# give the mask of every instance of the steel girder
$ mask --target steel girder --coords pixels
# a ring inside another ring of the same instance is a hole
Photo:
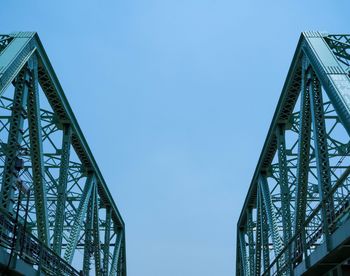
[[[262,198],[264,202],[265,210],[267,217],[269,228],[272,238],[273,246],[275,253],[275,255],[279,255],[281,253],[282,249],[282,241],[279,232],[277,223],[276,218],[275,208],[272,202],[269,189],[268,184],[266,177],[261,175],[259,180],[259,185],[262,196]]]
[[[279,183],[281,192],[281,204],[282,214],[283,236],[283,240],[285,245],[289,242],[292,235],[292,230],[290,208],[290,198],[291,196],[289,188],[288,175],[287,159],[286,155],[285,132],[285,125],[279,125],[276,130],[277,144],[279,171]],[[290,249],[286,252],[285,257],[286,259],[290,258],[291,254],[291,250]]]
[[[88,207],[87,214],[86,216],[87,220],[85,227],[85,239],[84,250],[83,269],[84,275],[89,275],[89,274],[91,267],[90,268],[91,261],[91,257],[93,249],[92,239],[93,223],[94,216],[93,215],[95,202],[95,198],[93,194],[92,195],[91,193]]]
[[[256,228],[256,240],[255,259],[255,264],[253,262],[253,265],[255,265],[254,269],[254,275],[260,275],[261,271],[261,258],[262,244],[263,228],[262,221],[263,223],[262,214],[262,210],[261,195],[260,191],[258,191],[257,196],[257,209]]]
[[[238,239],[239,245],[239,253],[241,267],[245,275],[250,275],[250,267],[249,260],[247,255],[246,248],[245,234],[244,229],[239,229]]]
[[[111,209],[107,206],[106,210],[105,229],[104,238],[103,257],[103,271],[108,272],[109,270],[109,257],[110,259],[109,252],[110,243],[111,231]]]
[[[71,128],[67,123],[63,127],[62,152],[60,168],[58,185],[57,190],[57,200],[56,215],[54,232],[53,247],[54,251],[59,255],[61,255],[62,244],[63,234],[63,229],[65,217],[66,194],[68,178],[69,168],[70,149],[71,139]]]
[[[325,122],[321,87],[317,77],[313,72],[312,76],[310,97],[311,99],[311,111],[313,127],[315,148],[315,155],[317,166],[317,176],[320,193],[320,200],[322,204],[323,232],[327,245],[327,249],[329,246],[329,233],[330,235],[329,223],[331,222],[334,210],[334,206],[333,197],[329,197],[332,186],[331,185],[331,172],[329,164],[328,151],[327,139]]]
[[[350,53],[350,35],[332,35],[315,32],[304,32],[301,36],[290,68],[261,154],[237,225],[237,265],[236,275],[299,275],[303,273],[325,273],[333,267],[326,260],[332,254],[338,256],[341,263],[341,254],[335,249],[350,240],[350,176]],[[251,248],[255,249],[254,259],[246,255]],[[253,225],[253,234],[249,233],[249,225]]]
[[[72,265],[88,274],[93,269],[95,275],[126,275],[125,230],[123,221],[94,158],[71,109],[38,36],[36,33],[22,32],[6,35],[0,35],[0,159],[1,195],[0,199],[1,213],[12,215],[16,212],[15,205],[20,197],[18,187],[25,183],[32,191],[29,199],[28,210],[24,209],[24,201],[19,206],[19,222],[23,224],[27,212],[28,216],[26,231],[41,241],[46,250],[53,251],[62,258],[58,265],[51,263],[52,259],[43,257],[40,263],[32,262],[47,274],[59,273],[63,275],[73,270]],[[84,254],[74,254],[80,251]],[[46,105],[44,109],[39,105]]]
[[[2,181],[0,203],[1,208],[11,213],[13,212],[13,199],[16,188],[17,176],[14,174],[16,158],[18,158],[20,147],[23,137],[22,131],[24,122],[25,107],[27,103],[29,80],[29,73],[27,68],[25,66],[18,75],[15,81],[15,90],[12,108],[10,124],[8,131],[8,138],[7,143],[4,149],[5,157],[4,168],[2,174]]]
[[[252,274],[254,271],[254,267],[255,261],[254,263],[255,255],[254,257],[255,253],[254,234],[254,230],[252,209],[248,209],[247,212],[247,232],[248,240],[249,266],[249,270]]]
[[[117,230],[115,234],[116,236],[116,244],[114,248],[114,252],[113,253],[111,266],[110,271],[110,276],[115,276],[119,274],[122,270],[120,267],[120,255],[121,255],[123,250],[122,245],[124,237],[124,233],[122,229],[118,229],[117,227]]]
[[[93,238],[94,244],[93,242],[94,248],[95,269],[95,275],[100,276],[98,275],[102,275],[101,256],[100,235],[99,223],[98,204],[97,190],[97,186],[95,186],[94,191],[95,202],[93,212]]]
[[[269,243],[269,235],[268,230],[269,232],[268,221],[266,216],[266,212],[264,210],[264,205],[262,202],[261,196],[261,192],[259,191],[258,193],[260,198],[261,220],[262,227],[261,231],[262,239],[263,262],[263,269],[261,269],[261,263],[256,263],[256,266],[260,266],[260,271],[266,271],[269,266],[270,262]],[[258,268],[257,271],[259,271]]]
[[[310,152],[311,126],[310,92],[310,85],[306,75],[306,70],[307,68],[305,60],[302,65],[303,66],[301,83],[300,108],[299,115],[298,152],[297,174],[296,181],[296,195],[295,212],[294,233],[300,233],[304,224],[306,215],[307,199],[308,177],[309,172]],[[301,236],[298,236],[295,243],[295,255],[299,255],[303,253],[303,244],[305,244],[305,235]]]
[[[33,186],[34,192],[36,214],[37,218],[38,238],[48,246],[49,244],[49,234],[47,208],[46,191],[44,166],[41,124],[39,101],[38,76],[38,68],[36,56],[32,56],[30,60],[32,74],[31,77],[28,96],[27,111],[28,122],[29,128],[31,161],[32,165]]]
[[[80,232],[83,226],[83,221],[86,214],[87,209],[89,202],[90,196],[93,195],[94,204],[92,204],[94,213],[95,209],[96,201],[95,195],[96,177],[91,173],[87,178],[87,179],[80,202],[70,234],[68,241],[67,247],[65,252],[64,259],[69,263],[71,263],[74,255],[74,251],[77,245],[80,236]],[[95,215],[92,216],[95,218]]]

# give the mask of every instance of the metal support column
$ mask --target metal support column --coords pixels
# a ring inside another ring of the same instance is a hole
[[[249,267],[250,269],[249,262],[247,254],[246,247],[245,234],[244,229],[240,229],[239,235],[240,249],[240,253],[241,261],[243,266],[244,274],[245,276],[250,275]]]
[[[270,193],[267,180],[265,176],[260,175],[259,180],[259,184],[264,202],[264,204],[266,211],[268,222],[270,229],[270,231],[272,238],[274,250],[276,257],[281,252],[282,248],[282,243],[281,238],[278,231],[278,226],[276,220],[275,210],[271,200]],[[281,258],[281,262],[283,263],[283,258]]]
[[[258,188],[257,191],[257,204],[256,202],[257,210],[256,229],[256,238],[255,257],[255,264],[254,275],[260,275],[261,271],[261,254],[262,230],[261,224],[262,220],[261,217],[262,213],[261,204],[261,193]]]
[[[322,91],[320,83],[315,73],[313,73],[311,87],[312,85],[311,94],[311,113],[313,125],[315,148],[315,152],[317,164],[317,175],[320,192],[320,198],[322,202],[323,230],[327,244],[327,248],[329,248],[329,238],[330,232],[329,225],[332,221],[334,210],[334,203],[332,198],[326,199],[330,192],[331,188],[331,174],[330,170],[328,154],[327,137],[324,114],[323,105],[322,95]]]
[[[288,171],[286,154],[285,135],[285,126],[280,124],[277,128],[276,132],[278,148],[278,153],[279,175],[280,173],[279,179],[279,183],[281,191],[281,197],[283,230],[284,229],[283,233],[283,237],[285,244],[288,243],[292,235],[291,228],[290,200],[291,195],[289,187],[288,176]]]
[[[298,159],[297,166],[296,189],[295,221],[294,222],[294,233],[298,235],[295,246],[295,254],[299,255],[302,254],[302,237],[300,233],[303,224],[305,220],[307,197],[308,175],[309,171],[310,151],[311,129],[311,120],[310,97],[310,86],[306,72],[306,65],[304,61],[303,65],[302,74],[301,97],[299,117]]]
[[[91,257],[93,249],[92,240],[93,223],[94,215],[93,217],[94,203],[94,198],[93,193],[92,193],[89,200],[86,218],[85,229],[84,259],[83,260],[83,271],[85,276],[89,275],[90,271]]]
[[[72,133],[70,125],[64,123],[63,127],[62,150],[61,158],[59,179],[58,183],[57,192],[56,215],[55,220],[54,236],[53,247],[54,251],[59,255],[61,255],[62,242],[63,234],[63,228],[65,217],[66,196],[67,184],[68,180],[69,162],[70,157],[71,135]]]
[[[99,232],[100,234],[99,225],[99,213],[98,215],[99,207],[98,195],[97,186],[97,182],[94,188],[94,194],[93,192],[94,197],[94,201],[93,218],[93,241],[94,241],[93,245],[94,249],[95,269],[95,275],[100,276],[98,275],[102,275],[101,259],[100,250],[101,249],[100,242],[100,237]]]
[[[261,191],[259,191],[260,195],[261,216],[262,232],[262,241],[263,259],[264,271],[266,271],[269,266],[270,262],[269,242],[269,226],[266,213],[265,211],[266,209],[263,203],[263,199],[261,193]],[[270,272],[268,272],[267,275],[270,275]]]
[[[111,222],[111,217],[112,211],[109,205],[108,207],[107,205],[106,210],[105,229],[104,245],[103,252],[103,271],[104,271],[106,275],[108,272],[109,266],[108,268],[109,260],[109,256],[110,240]]]
[[[278,150],[279,179],[279,182],[281,194],[282,221],[283,227],[283,238],[285,246],[289,242],[292,236],[292,232],[290,204],[291,193],[289,188],[288,173],[287,158],[286,154],[285,133],[285,124],[281,125],[278,125],[276,129],[277,144]],[[292,255],[292,249],[290,245],[285,254],[285,259],[288,260]],[[289,273],[292,274],[293,269],[291,263],[288,267]]]
[[[125,245],[125,233],[123,228],[123,232],[121,242],[121,246],[119,258],[118,262],[118,266],[117,275],[120,276],[126,276],[126,262]]]
[[[115,245],[113,253],[112,261],[110,271],[110,276],[115,276],[117,275],[118,267],[118,263],[121,250],[121,246],[123,237],[123,230],[118,228],[118,229],[116,232],[116,238]],[[116,227],[113,228],[116,229]]]
[[[30,139],[30,150],[32,167],[33,181],[35,203],[37,227],[38,227],[38,238],[48,246],[50,238],[48,225],[47,204],[46,194],[47,194],[46,188],[44,164],[42,138],[42,133],[40,111],[39,101],[38,78],[38,64],[35,56],[33,56],[29,62],[31,69],[31,78],[28,96],[28,103],[27,108]]]
[[[254,262],[255,256],[254,251],[255,253],[254,246],[254,235],[253,230],[254,226],[253,225],[252,212],[252,208],[248,208],[247,211],[247,231],[248,241],[249,265],[249,270],[251,275],[253,275],[254,271]]]
[[[0,207],[8,212],[12,215],[13,209],[13,198],[16,187],[15,180],[16,182],[16,175],[14,174],[15,164],[20,148],[23,137],[23,125],[26,114],[26,108],[29,86],[29,78],[30,78],[27,66],[24,66],[18,75],[14,82],[15,90],[11,116],[10,126],[6,148],[6,154],[4,167],[2,181],[0,203]]]
[[[86,181],[83,192],[80,202],[69,237],[66,250],[64,255],[64,259],[70,264],[72,261],[75,250],[81,229],[88,205],[89,200],[93,187],[94,189],[95,181],[95,177],[93,174],[89,174]]]

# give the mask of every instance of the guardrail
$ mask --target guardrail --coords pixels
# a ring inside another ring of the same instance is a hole
[[[10,251],[10,254],[15,254],[20,258],[38,270],[43,271],[48,275],[62,275],[79,276],[81,274],[63,259],[54,252],[54,251],[47,247],[33,235],[25,230],[23,225],[20,222],[16,223],[14,219],[8,215],[0,211],[0,246]]]
[[[294,268],[299,264],[317,248],[311,244],[313,244],[319,240],[319,244],[325,242],[323,237],[324,231],[323,222],[319,223],[320,219],[323,205],[337,193],[342,193],[342,186],[347,179],[350,173],[350,167],[348,167],[332,188],[327,197],[323,199],[306,219],[299,233],[295,233],[288,243],[284,247],[282,251],[275,257],[268,268],[264,271],[263,275],[282,275],[287,272],[291,263]],[[338,229],[341,224],[339,222],[344,215],[347,214],[350,207],[350,193],[345,193],[341,201],[336,201],[334,207],[331,218],[327,222],[328,228],[327,230],[330,235]],[[288,252],[295,252],[290,258],[284,258]]]

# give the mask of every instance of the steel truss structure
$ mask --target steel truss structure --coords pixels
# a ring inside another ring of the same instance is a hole
[[[7,266],[16,270],[16,263],[23,262],[44,275],[115,275],[126,276],[125,233],[124,223],[102,175],[78,124],[37,34],[30,32],[20,32],[0,36],[0,182],[1,186],[0,205],[0,252],[10,256]]]
[[[237,225],[236,275],[339,275],[348,268],[350,255],[350,80],[350,35],[340,35],[322,34],[318,32],[307,32],[302,33],[275,112]]]

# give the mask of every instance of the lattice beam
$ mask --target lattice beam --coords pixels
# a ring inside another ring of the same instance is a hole
[[[331,269],[336,265],[331,262],[336,255],[339,264],[346,261],[340,251],[350,238],[350,226],[348,213],[350,209],[350,179],[349,175],[350,157],[350,60],[349,56],[350,34],[322,34],[318,32],[304,32],[301,36],[284,86],[257,166],[237,225],[237,232],[241,233],[249,224],[251,207],[256,208],[256,225],[253,229],[255,240],[247,238],[243,246],[241,235],[237,236],[237,252],[255,245],[255,274],[259,275],[263,270],[263,275],[300,275],[304,273],[319,275],[326,273],[325,268]],[[245,270],[237,270],[237,274],[251,275],[250,258],[248,259],[241,254],[236,258]]]
[[[28,32],[20,32],[0,36],[0,175],[1,179],[0,214],[0,221],[7,225],[20,225],[25,222],[30,239],[35,239],[35,249],[25,251],[25,260],[37,266],[41,273],[49,274],[79,275],[78,269],[90,273],[90,259],[86,262],[87,256],[91,257],[91,247],[95,260],[95,275],[107,274],[112,262],[112,257],[116,244],[110,234],[113,224],[113,231],[118,228],[123,233],[119,252],[114,261],[119,275],[126,276],[125,240],[124,223],[102,175],[85,139],[56,75],[37,34]],[[21,201],[21,193],[29,188],[31,192],[26,209]],[[14,235],[9,229],[0,233],[0,244],[12,239],[9,235]],[[74,253],[78,248],[84,250],[85,261],[80,259],[79,255]],[[45,97],[45,102],[46,110],[40,108],[40,103]],[[108,216],[104,218],[102,210],[108,207]],[[71,263],[84,265],[73,269]]]

